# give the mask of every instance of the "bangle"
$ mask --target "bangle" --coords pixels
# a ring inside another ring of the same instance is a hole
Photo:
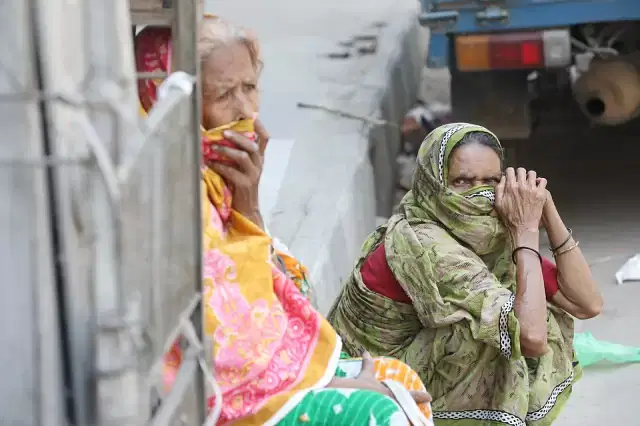
[[[513,263],[517,265],[516,256],[517,251],[526,250],[531,251],[537,255],[539,259],[541,264],[543,262],[541,254],[536,250],[530,247],[525,246],[522,246],[515,248],[512,253],[512,259]]]
[[[558,250],[564,246],[569,242],[572,237],[572,230],[571,228],[567,228],[567,230],[569,234],[563,242],[556,247],[554,248],[550,248],[551,251],[554,252]]]
[[[579,240],[572,245],[561,251],[555,252],[552,253],[554,258],[556,258],[559,256],[575,249],[579,246]]]

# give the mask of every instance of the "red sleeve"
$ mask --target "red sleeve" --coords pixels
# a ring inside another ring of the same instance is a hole
[[[549,302],[556,294],[559,290],[558,277],[557,268],[555,264],[551,261],[543,257],[542,262],[542,271],[545,290],[546,298]]]
[[[411,300],[401,287],[387,263],[384,244],[380,244],[367,258],[363,264],[360,271],[363,283],[368,289],[374,292],[398,302],[410,304]]]
[[[395,278],[386,261],[386,255],[383,243],[373,251],[365,261],[360,270],[364,285],[370,290],[396,301],[406,303],[411,303],[411,301],[399,284]],[[542,262],[542,270],[546,299],[551,300],[559,290],[557,268],[553,262],[543,257]]]

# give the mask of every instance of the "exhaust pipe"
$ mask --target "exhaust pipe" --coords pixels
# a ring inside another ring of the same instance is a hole
[[[634,118],[640,111],[640,74],[633,64],[619,59],[607,60],[598,60],[594,59],[586,72],[578,77],[573,88],[575,98],[584,114],[594,123],[611,126],[622,124]]]

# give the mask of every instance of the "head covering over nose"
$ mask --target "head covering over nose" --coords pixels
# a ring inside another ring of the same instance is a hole
[[[490,215],[495,201],[495,190],[490,186],[481,186],[475,187],[461,194],[455,192],[447,187],[448,177],[448,165],[451,153],[467,134],[480,132],[490,135],[498,141],[497,137],[487,129],[481,126],[465,123],[450,123],[437,128],[427,135],[420,148],[413,180],[412,190],[403,198],[400,207],[408,219],[419,219],[435,221],[479,254],[487,254],[496,252],[505,244],[506,230],[498,218]]]

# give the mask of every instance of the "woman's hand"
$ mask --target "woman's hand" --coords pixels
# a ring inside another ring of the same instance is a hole
[[[207,164],[231,185],[233,193],[232,207],[263,229],[264,225],[259,208],[259,184],[263,168],[264,153],[269,136],[262,124],[257,119],[255,127],[258,138],[257,143],[236,132],[230,131],[225,132],[225,137],[236,144],[238,148],[233,148],[217,145],[213,147],[229,159],[234,162],[234,166],[213,162]]]
[[[496,210],[504,222],[506,227],[513,233],[518,233],[538,230],[544,207],[547,200],[546,179],[537,177],[536,172],[532,170],[527,172],[524,168],[518,168],[516,173],[513,168],[507,168],[506,172],[496,188]]]
[[[362,369],[360,373],[355,379],[361,384],[363,389],[367,389],[381,393],[393,398],[394,397],[391,391],[384,385],[376,379],[375,370],[375,364],[373,359],[369,353],[366,351],[363,355]],[[414,398],[415,402],[419,404],[429,402],[431,401],[431,397],[428,392],[416,391],[412,391],[411,394]]]
[[[391,391],[384,385],[375,378],[375,365],[374,361],[368,352],[363,353],[362,368],[360,373],[356,378],[348,379],[335,378],[329,385],[329,387],[338,388],[364,389],[380,393],[385,395],[393,399],[395,399]],[[430,402],[432,398],[428,392],[416,391],[410,391],[411,394],[417,404],[420,404]]]

